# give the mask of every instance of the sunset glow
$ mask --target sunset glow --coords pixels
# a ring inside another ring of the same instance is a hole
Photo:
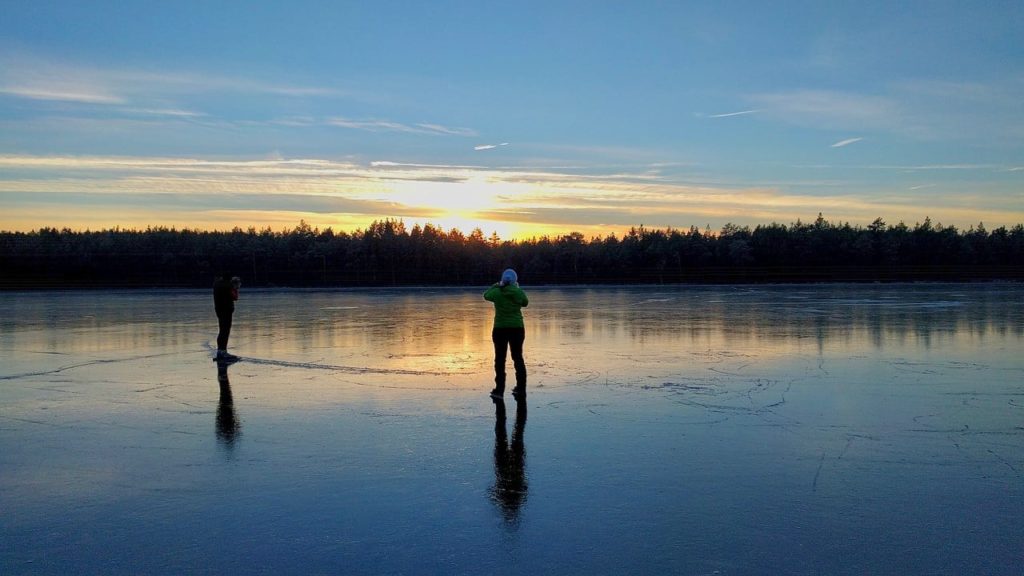
[[[813,220],[820,213],[833,222],[935,222],[964,229],[984,224],[988,229],[1024,223],[1024,123],[1019,6],[932,10],[930,3],[874,3],[772,12],[707,3],[676,5],[587,6],[591,26],[565,28],[580,15],[560,3],[538,20],[526,6],[371,6],[305,7],[302,27],[274,27],[279,37],[269,44],[235,26],[228,6],[160,7],[138,14],[131,24],[111,22],[101,11],[59,1],[44,17],[25,5],[6,5],[0,44],[0,230],[174,227],[204,229],[291,228],[301,222],[348,231],[388,218],[511,239],[582,232],[586,237],[620,234],[632,227],[700,229]],[[294,14],[268,3],[251,15],[269,26]],[[952,26],[958,37],[926,32]],[[187,20],[189,34],[170,33]]]

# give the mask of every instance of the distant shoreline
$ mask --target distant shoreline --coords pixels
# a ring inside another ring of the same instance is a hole
[[[770,269],[694,270],[682,277],[664,277],[659,281],[655,272],[634,280],[609,278],[604,281],[523,283],[534,288],[588,287],[732,286],[879,284],[971,284],[1024,282],[1024,265],[993,267],[919,267],[901,270],[872,270],[857,268],[834,268],[805,271]],[[208,290],[207,284],[176,284],[139,281],[105,282],[84,282],[61,278],[16,278],[8,275],[0,279],[0,292],[64,290]],[[245,290],[297,290],[426,289],[451,288],[463,289],[487,287],[489,283],[399,283],[325,284],[245,284]]]
[[[579,233],[521,241],[503,241],[474,229],[470,234],[428,226],[407,229],[401,220],[383,220],[351,233],[316,229],[304,224],[283,232],[260,231],[202,232],[169,229],[82,231],[46,229],[28,233],[0,232],[0,290],[20,289],[146,287],[205,288],[217,274],[239,276],[246,287],[485,286],[495,282],[503,268],[515,268],[525,285],[675,284],[729,284],[940,281],[961,282],[1024,280],[1024,225],[988,230],[981,224],[966,231],[925,221],[914,226],[885,224],[880,218],[867,227],[830,223],[820,215],[813,223],[773,224],[752,228],[727,225],[721,231],[633,228],[624,236],[586,239]]]

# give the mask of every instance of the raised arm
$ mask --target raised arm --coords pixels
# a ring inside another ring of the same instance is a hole
[[[513,298],[518,305],[522,307],[527,307],[529,303],[529,300],[526,294],[523,290],[517,288],[513,294]]]
[[[488,301],[494,302],[500,297],[501,293],[501,288],[497,284],[493,285],[484,293],[483,298]]]

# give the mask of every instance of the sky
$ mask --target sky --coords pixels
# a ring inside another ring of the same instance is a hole
[[[300,222],[347,231],[387,218],[515,238],[576,232],[602,237],[634,227],[700,229],[825,219],[865,226],[875,221],[994,227],[1024,223],[1024,6],[1022,2],[875,1],[745,2],[723,1],[432,1],[216,2],[0,0],[0,229],[28,231],[45,226],[76,229],[169,227],[202,229],[291,228]]]

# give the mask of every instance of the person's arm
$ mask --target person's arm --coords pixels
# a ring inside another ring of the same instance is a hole
[[[529,300],[525,292],[521,289],[517,289],[516,298],[517,303],[522,307],[528,307]]]
[[[501,289],[498,284],[494,284],[483,295],[484,299],[488,301],[495,302],[501,293]]]

